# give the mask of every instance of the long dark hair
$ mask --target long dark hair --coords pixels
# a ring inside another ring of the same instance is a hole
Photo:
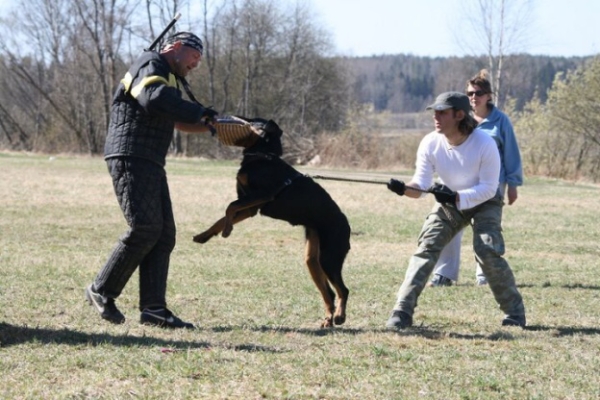
[[[458,127],[459,131],[466,135],[468,135],[472,133],[476,127],[477,127],[478,123],[475,119],[471,114],[472,113],[465,113],[465,117],[459,122]],[[459,111],[455,109],[454,112],[455,112]]]

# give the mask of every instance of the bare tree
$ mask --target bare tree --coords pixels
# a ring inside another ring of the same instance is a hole
[[[533,0],[470,0],[462,3],[465,23],[461,24],[456,36],[460,46],[475,56],[483,55],[487,56],[487,68],[491,78],[492,88],[495,93],[498,106],[502,108],[505,98],[502,85],[506,67],[505,62],[508,55],[524,51],[528,41],[528,35],[533,19]]]
[[[8,148],[15,149],[32,150],[32,145],[30,136],[27,132],[27,127],[18,120],[14,115],[18,112],[31,111],[33,108],[27,108],[27,102],[23,100],[27,97],[23,95],[17,82],[10,78],[11,74],[4,57],[0,57],[0,85],[3,89],[0,99],[0,131],[4,132]],[[3,138],[0,134],[0,144],[4,144]]]
[[[67,147],[63,150],[76,151],[85,150],[93,154],[100,152],[108,121],[110,102],[120,66],[118,53],[131,11],[128,0],[97,0],[31,0],[20,3],[19,15],[26,15],[8,36],[14,42],[27,43],[27,46],[6,46],[3,51],[10,63],[10,75],[20,83],[24,93],[28,93],[35,108],[31,113],[38,113],[39,118],[33,119],[40,122],[37,127],[38,134],[45,137],[48,150],[58,147]],[[25,55],[14,53],[13,49],[31,54]],[[28,63],[23,63],[27,59],[33,60]],[[74,6],[74,13],[69,9]]]
[[[79,90],[83,119],[82,124],[86,130],[87,143],[89,151],[93,154],[101,152],[101,141],[108,126],[112,93],[121,72],[118,68],[118,57],[124,32],[128,27],[127,22],[133,10],[128,0],[123,0],[118,3],[113,0],[73,0],[77,18],[77,23],[72,29],[72,40],[76,50],[72,56],[80,60],[75,64],[79,67],[72,73],[76,76],[84,76],[87,84],[82,87],[91,86],[91,91]],[[99,93],[101,102],[95,101],[95,93]],[[101,113],[96,112],[95,107],[100,107]]]
[[[326,57],[332,47],[328,36],[315,26],[308,7],[299,3],[291,10],[283,10],[277,0],[230,0],[194,2],[187,0],[23,0],[19,12],[28,17],[11,26],[8,20],[0,20],[0,29],[4,39],[0,44],[0,82],[7,83],[0,86],[0,133],[7,132],[0,139],[0,144],[45,151],[101,152],[110,113],[110,106],[115,88],[128,66],[152,40],[157,31],[185,6],[198,20],[188,19],[190,30],[200,34],[198,27],[203,29],[205,47],[205,68],[200,68],[189,77],[192,88],[198,99],[224,113],[276,119],[282,125],[299,153],[309,148],[312,137],[322,130],[336,130],[343,124],[349,99],[344,71],[336,59]],[[205,154],[206,142],[187,154]],[[186,135],[186,150],[192,150],[192,138]],[[181,151],[183,145],[178,141],[175,150]],[[229,148],[225,150],[211,153],[229,154]]]

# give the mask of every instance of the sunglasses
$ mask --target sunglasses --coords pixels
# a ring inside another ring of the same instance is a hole
[[[487,93],[482,90],[479,90],[475,91],[470,91],[466,92],[466,93],[468,97],[472,97],[474,95],[478,97],[480,97],[486,94]]]

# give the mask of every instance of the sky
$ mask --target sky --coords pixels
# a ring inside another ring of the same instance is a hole
[[[460,45],[456,36],[461,35],[464,41],[475,42],[469,38],[469,27],[460,28],[461,15],[465,13],[465,0],[274,0],[283,5],[293,5],[298,2],[309,5],[317,24],[331,35],[337,55],[354,56],[366,56],[386,54],[410,54],[418,56],[440,57],[474,55],[472,50]],[[600,0],[530,0],[533,5],[529,22],[526,27],[527,37],[520,43],[519,52],[537,55],[566,56],[588,56],[600,53]],[[0,0],[0,16],[5,15],[7,8],[18,2],[14,0]],[[478,16],[477,10],[473,10],[471,15]],[[525,0],[506,0],[512,2],[521,2]],[[189,0],[193,3],[201,0]],[[469,0],[470,5],[476,0]]]
[[[318,22],[332,34],[338,54],[350,56],[365,56],[385,54],[410,54],[420,56],[456,56],[473,55],[472,50],[462,50],[455,35],[469,35],[469,28],[461,30],[457,22],[464,11],[464,0],[306,0],[311,4]],[[532,0],[531,20],[526,29],[528,34],[526,40],[520,44],[521,52],[536,55],[569,56],[586,56],[600,53],[600,0]],[[284,0],[284,2],[295,4],[296,0]],[[473,10],[472,16],[477,16],[477,10]],[[520,2],[524,0],[508,0]]]

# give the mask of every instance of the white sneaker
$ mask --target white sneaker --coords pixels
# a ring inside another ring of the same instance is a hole
[[[434,276],[428,284],[429,287],[433,287],[452,286],[454,282],[450,279],[444,276],[439,274],[435,274]]]

